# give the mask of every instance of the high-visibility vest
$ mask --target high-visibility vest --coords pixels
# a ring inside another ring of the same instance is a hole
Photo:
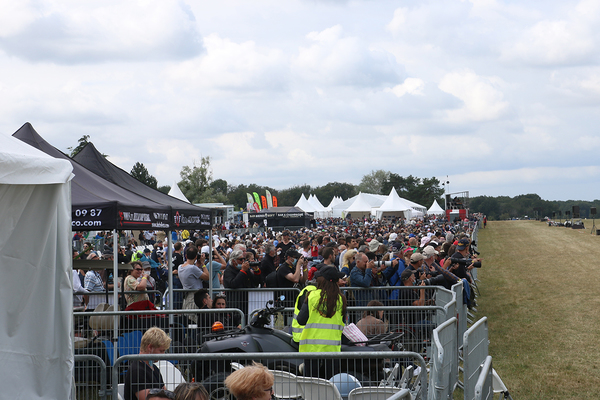
[[[308,296],[309,292],[316,290],[316,286],[311,284],[304,287],[297,297],[294,312],[292,324],[292,333],[293,339],[296,343],[300,343],[301,335],[304,325],[300,325],[297,321],[297,317],[303,304],[299,304],[300,300],[304,295]]]
[[[337,352],[341,351],[341,338],[344,327],[344,317],[342,313],[343,304],[342,297],[338,295],[338,300],[335,314],[330,318],[326,318],[319,313],[316,308],[320,298],[321,290],[317,289],[310,292],[308,298],[309,318],[301,334],[301,339],[299,343],[299,352]]]

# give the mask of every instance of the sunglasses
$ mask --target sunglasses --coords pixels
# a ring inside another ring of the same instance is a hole
[[[152,389],[147,393],[150,395],[157,395],[165,397],[172,400],[175,399],[175,394],[172,392],[167,390],[161,389]]]
[[[134,268],[135,271],[143,271],[143,269],[139,268]]]
[[[263,390],[266,392],[268,392],[273,393],[274,391],[272,386],[271,388],[265,389]]]

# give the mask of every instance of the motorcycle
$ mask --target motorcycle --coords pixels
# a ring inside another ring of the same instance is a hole
[[[269,300],[264,308],[255,313],[247,326],[241,329],[224,330],[203,335],[206,340],[198,349],[198,353],[208,354],[221,353],[293,353],[298,352],[298,347],[292,340],[292,335],[283,331],[270,328],[271,317],[283,311],[285,307],[275,305],[274,300]],[[231,362],[207,360],[194,362],[191,369],[197,381],[201,381],[209,391],[218,389],[227,375],[232,371]],[[372,359],[364,363],[353,360],[341,360],[341,371],[352,375],[362,382],[370,382],[379,381],[385,374],[384,369],[387,365],[382,360]],[[366,342],[360,342],[366,346],[356,346],[360,343],[342,342],[342,352],[369,352],[401,350],[401,344],[397,343],[402,333],[392,332],[371,338]],[[287,359],[283,358],[278,360],[268,359],[255,359],[270,369],[276,369],[290,372],[296,375],[301,374],[303,359]]]

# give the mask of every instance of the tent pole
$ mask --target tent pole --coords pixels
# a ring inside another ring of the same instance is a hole
[[[113,303],[115,311],[119,311],[118,290],[119,285],[118,264],[118,248],[119,244],[118,239],[118,233],[116,229],[113,229]],[[119,319],[118,315],[114,315],[113,318],[114,327],[113,338],[113,348],[114,360],[118,359],[118,347],[116,344],[118,339],[119,325]],[[107,281],[108,283],[108,276]]]
[[[209,258],[208,262],[209,280],[209,294],[212,299],[213,297],[213,275],[212,271],[213,265],[212,266],[213,256],[213,250],[212,229],[212,210],[211,212],[211,225],[209,228],[209,235],[208,233],[209,239]]]
[[[172,254],[172,231],[168,229],[167,234],[167,254],[168,276],[168,287],[169,297],[167,306],[169,310],[173,310],[173,300],[174,296],[173,287],[173,278],[172,273],[173,269]],[[171,327],[174,323],[174,315],[169,313],[169,323]]]

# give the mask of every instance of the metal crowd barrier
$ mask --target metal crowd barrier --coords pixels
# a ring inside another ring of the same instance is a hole
[[[463,375],[465,399],[473,399],[475,395],[475,387],[480,375],[482,365],[489,354],[489,345],[488,334],[487,317],[483,317],[478,321],[464,333],[463,358]]]
[[[457,319],[453,317],[438,327],[433,331],[432,350],[432,363],[429,378],[429,398],[434,400],[451,399],[456,385],[458,381],[458,353],[456,333],[456,329]]]
[[[79,399],[98,398],[102,400],[106,400],[107,394],[107,370],[106,365],[100,357],[93,355],[74,355],[74,366],[73,373],[74,381],[73,392],[74,398]],[[93,366],[97,363],[97,367]]]
[[[422,373],[404,383],[399,375],[399,368],[394,366],[400,363],[407,363],[425,372],[427,367],[424,359],[418,354],[410,352],[399,352],[387,351],[381,352],[298,353],[240,353],[218,354],[177,354],[127,355],[118,358],[112,371],[112,382],[120,382],[112,386],[113,399],[118,397],[119,386],[123,385],[124,377],[119,371],[127,370],[129,363],[152,360],[155,364],[165,361],[173,361],[178,372],[173,371],[173,366],[167,366],[173,373],[163,375],[164,384],[170,391],[181,382],[194,380],[203,384],[212,398],[229,398],[229,394],[223,383],[228,374],[255,361],[261,362],[275,374],[275,382],[273,389],[279,398],[291,398],[291,391],[298,389],[305,400],[316,399],[339,400],[346,398],[357,385],[355,381],[343,375],[337,375],[336,372],[352,374],[364,388],[382,387],[371,391],[372,397],[368,393],[361,395],[363,399],[379,399],[378,391],[388,388],[402,398],[428,399],[427,373]],[[321,375],[321,378],[304,376],[298,368],[303,363],[306,369],[313,361],[332,366],[331,374]],[[401,389],[408,389],[412,396],[408,397]]]
[[[492,400],[494,395],[493,388],[493,377],[492,358],[491,356],[487,356],[483,365],[476,384],[475,387],[475,393],[473,399],[476,400]]]

